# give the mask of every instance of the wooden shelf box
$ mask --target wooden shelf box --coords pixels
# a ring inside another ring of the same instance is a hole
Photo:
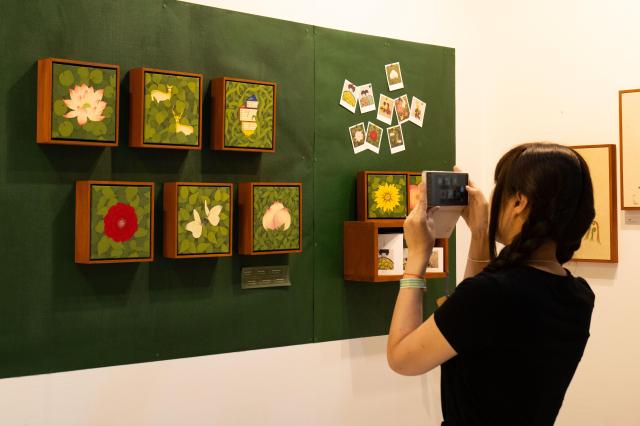
[[[302,183],[280,183],[254,182],[256,183],[238,183],[238,208],[239,236],[238,246],[240,254],[249,255],[279,254],[286,253],[302,253]]]
[[[203,74],[197,74],[148,68],[137,68],[130,71],[130,112],[129,145],[138,148],[149,148],[195,150],[200,150],[202,143],[202,88]]]
[[[255,152],[275,152],[276,132],[276,83],[227,77],[220,77],[212,81],[212,146],[212,150]]]
[[[76,181],[75,236],[75,262],[85,264],[139,262],[152,262],[154,257],[154,184],[150,182],[86,181]]]
[[[53,58],[38,59],[37,116],[36,142],[42,144],[92,146],[118,146],[120,73],[118,65],[105,64]]]
[[[350,281],[373,282],[381,282],[398,281],[403,275],[380,275],[378,269],[378,260],[379,256],[378,243],[379,234],[389,231],[396,231],[402,233],[403,220],[385,221],[346,221],[343,226],[344,238],[343,242],[344,258],[344,279]],[[425,278],[429,279],[446,277],[448,273],[448,239],[437,239],[435,246],[440,248],[444,256],[441,260],[442,272],[425,272]]]

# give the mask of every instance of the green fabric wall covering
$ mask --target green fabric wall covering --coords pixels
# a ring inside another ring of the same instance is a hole
[[[0,378],[383,334],[387,331],[396,291],[395,284],[346,283],[342,279],[342,221],[355,218],[355,175],[358,170],[450,168],[454,160],[454,53],[452,49],[371,37],[171,1],[31,1],[8,0],[4,3],[0,38],[0,254]],[[223,182],[264,181],[301,181],[303,185],[303,254],[175,261],[162,258],[162,182],[177,180]],[[120,147],[114,149],[36,145],[35,140],[37,58],[57,57],[121,65]],[[77,265],[73,262],[74,182],[83,179],[155,181],[156,185],[156,261],[149,264]],[[142,66],[205,74],[203,149],[200,153],[128,148],[128,70]],[[346,130],[357,118],[337,105],[343,78],[386,88],[382,65],[399,59],[408,92],[430,102],[424,130],[405,124],[406,152],[391,156],[386,145],[378,157],[371,153],[353,155]],[[210,151],[210,79],[222,75],[278,82],[276,154],[219,153]],[[288,288],[240,290],[240,270],[243,266],[289,264],[293,285]],[[453,286],[453,281],[435,280],[426,300],[431,311],[434,299]],[[450,260],[451,276],[456,273]]]

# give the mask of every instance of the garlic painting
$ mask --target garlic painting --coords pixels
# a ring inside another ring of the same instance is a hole
[[[280,202],[276,201],[269,207],[263,216],[262,221],[263,228],[268,231],[282,230],[284,231],[288,230],[291,224],[291,216],[289,210]]]
[[[302,185],[298,183],[287,183],[275,184],[261,182],[259,183],[240,184],[238,198],[249,198],[250,209],[240,209],[240,222],[246,221],[252,223],[252,229],[248,230],[250,237],[243,240],[247,243],[239,243],[239,253],[244,254],[252,254],[272,252],[298,252],[301,248],[301,225]]]

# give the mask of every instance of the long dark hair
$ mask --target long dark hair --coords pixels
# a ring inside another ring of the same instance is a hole
[[[556,257],[561,264],[571,259],[574,253],[580,246],[582,238],[591,225],[595,215],[592,183],[588,167],[584,159],[575,151],[567,147],[553,143],[526,143],[513,148],[504,155],[497,164],[495,172],[495,187],[492,199],[489,229],[489,238],[491,261],[484,270],[493,271],[525,263],[534,251],[547,241],[553,241],[557,244]],[[496,251],[496,235],[501,209],[507,199],[518,193],[528,197],[529,215],[520,232],[497,256]]]

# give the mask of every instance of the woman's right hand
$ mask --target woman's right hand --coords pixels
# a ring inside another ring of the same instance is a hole
[[[486,198],[482,192],[470,178],[469,183],[466,187],[468,194],[468,204],[462,212],[462,216],[469,228],[473,236],[483,236],[487,234],[489,225],[489,204]],[[455,165],[453,169],[456,172],[464,172],[461,168]]]

